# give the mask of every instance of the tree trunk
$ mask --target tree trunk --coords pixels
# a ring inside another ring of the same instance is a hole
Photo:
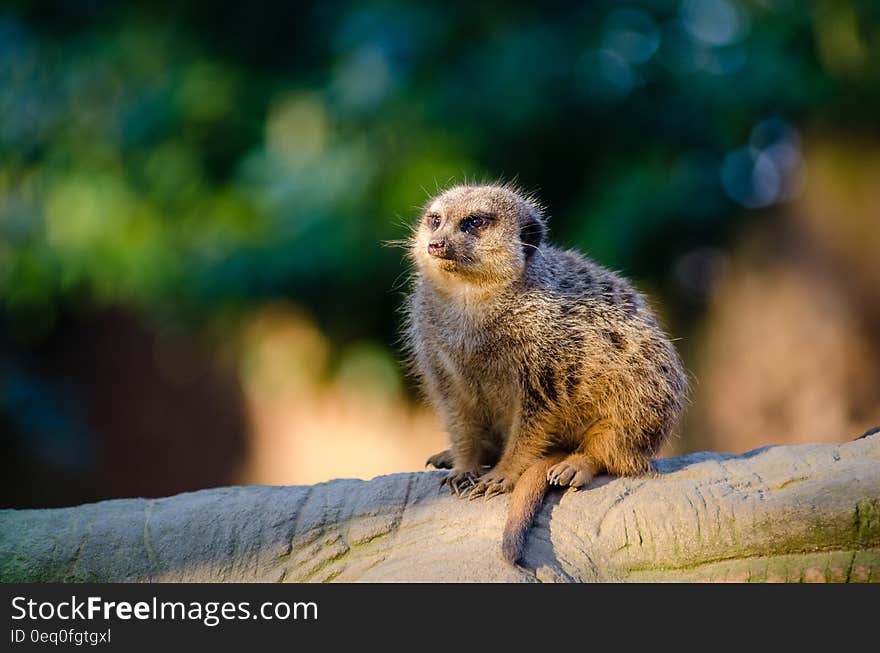
[[[657,461],[658,475],[648,478],[597,478],[586,491],[550,492],[527,538],[523,569],[511,568],[500,559],[500,541],[508,497],[468,502],[453,497],[440,484],[442,472],[402,473],[369,480],[337,480],[308,487],[232,487],[205,490],[156,500],[134,499],[108,501],[65,509],[0,511],[0,580],[8,582],[127,581],[587,581],[880,581],[880,433],[847,443],[767,447],[740,455],[701,453]]]

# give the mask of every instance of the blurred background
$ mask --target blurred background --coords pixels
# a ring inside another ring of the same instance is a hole
[[[650,295],[692,374],[691,407],[666,455],[704,449],[740,452],[767,444],[849,440],[880,422],[880,4],[871,0],[644,0],[582,3],[341,1],[219,5],[205,1],[123,3],[107,0],[0,3],[0,507],[49,507],[122,496],[158,496],[213,486],[245,483],[296,484],[417,469],[446,443],[441,427],[402,370],[397,337],[408,270],[401,251],[381,244],[402,236],[429,192],[463,179],[515,179],[549,206],[552,238],[624,273]]]

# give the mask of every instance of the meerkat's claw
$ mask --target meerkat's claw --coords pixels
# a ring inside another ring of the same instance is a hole
[[[484,495],[487,488],[481,483],[473,486],[470,490],[468,494],[468,500],[472,501]]]
[[[488,490],[485,494],[486,501],[498,495],[506,493],[502,484],[497,484]]]
[[[460,498],[467,498],[469,494],[473,489],[473,482],[471,479],[467,479],[459,483],[456,487],[456,495]]]
[[[484,475],[474,486],[470,493],[470,498],[474,499],[478,497],[483,497],[487,500],[499,494],[509,493],[513,490],[513,482],[503,477],[497,477],[493,476],[488,478]]]
[[[458,497],[465,497],[475,484],[476,478],[474,474],[470,472],[451,472],[445,476],[441,482],[441,486],[448,486],[451,492]]]
[[[547,478],[551,485],[567,486],[574,478],[579,470],[573,466],[564,461],[548,469]]]
[[[469,500],[474,500],[484,496],[486,490],[485,486],[477,485],[471,490],[469,494]]]
[[[574,488],[580,487],[586,485],[592,479],[593,475],[592,470],[581,461],[569,458],[555,465],[548,470],[547,475],[547,480],[551,485],[566,486]]]

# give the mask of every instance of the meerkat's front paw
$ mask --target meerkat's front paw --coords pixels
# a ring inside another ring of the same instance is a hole
[[[457,496],[462,497],[473,487],[477,479],[477,474],[475,471],[466,469],[457,469],[453,468],[449,473],[442,481],[441,486],[445,485],[449,487],[451,492]]]
[[[552,485],[565,486],[569,486],[576,489],[590,482],[595,474],[595,466],[582,456],[573,454],[563,460],[549,469],[547,473],[547,480]]]
[[[497,495],[512,492],[516,483],[517,477],[502,470],[496,468],[491,470],[478,479],[468,493],[469,501],[482,496],[488,499]]]
[[[447,449],[429,457],[426,462],[426,466],[430,465],[437,469],[453,469],[454,465],[454,458],[451,450]]]

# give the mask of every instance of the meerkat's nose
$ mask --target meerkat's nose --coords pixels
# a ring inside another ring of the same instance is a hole
[[[431,241],[427,247],[429,255],[441,258],[446,258],[448,255],[448,245],[447,240],[443,239],[438,241]]]

